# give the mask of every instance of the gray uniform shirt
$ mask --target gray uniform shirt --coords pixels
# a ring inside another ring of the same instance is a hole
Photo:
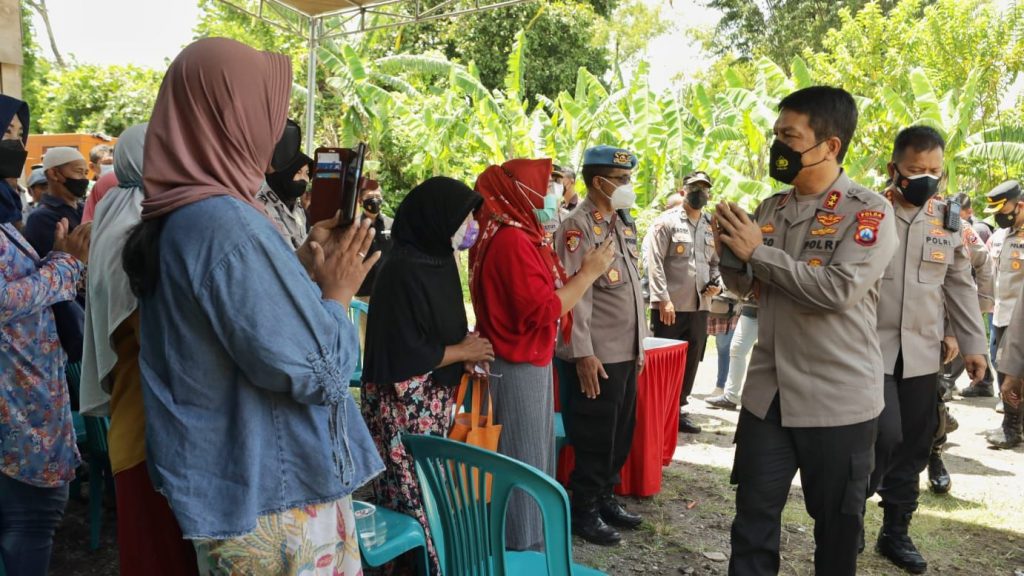
[[[646,267],[650,280],[650,300],[652,304],[669,301],[679,313],[710,309],[711,298],[706,298],[700,293],[712,278],[719,278],[719,259],[715,248],[710,216],[702,213],[694,224],[689,219],[684,209],[680,207],[669,211],[657,218],[648,235],[651,239],[649,249],[646,253]]]
[[[279,230],[286,241],[295,249],[301,247],[307,235],[306,226],[306,215],[298,201],[293,210],[289,208],[265,182],[257,193],[257,199],[264,203],[268,214],[277,225]]]
[[[568,274],[573,276],[581,268],[584,256],[593,248],[603,243],[609,234],[614,236],[615,257],[609,270],[591,286],[573,310],[573,328],[570,342],[564,342],[560,332],[557,353],[559,358],[572,361],[594,355],[604,364],[637,360],[642,367],[643,359],[642,342],[647,333],[638,268],[639,249],[635,224],[627,224],[616,215],[602,214],[588,197],[581,201],[560,226],[555,237],[556,250]]]
[[[944,333],[944,311],[948,318],[949,325],[964,355],[984,354],[987,347],[977,296],[977,288],[972,277],[970,262],[962,244],[962,233],[944,229],[943,220],[946,204],[932,200],[921,208],[907,208],[895,203],[896,231],[900,244],[884,273],[877,313],[879,338],[885,364],[885,373],[893,376],[901,350],[903,358],[902,378],[911,378],[936,373],[941,363],[941,343]],[[885,194],[891,200],[891,191]]]
[[[1003,335],[1001,343],[997,353],[997,360],[998,372],[1016,377],[1024,377],[1024,306],[1017,306],[1014,310],[1007,328]],[[1019,289],[1024,290],[1024,283]],[[1024,296],[1024,294],[1019,294],[1018,298]]]
[[[983,240],[973,228],[964,226],[962,235],[965,250],[969,258],[978,292],[979,307],[982,313],[992,313],[994,306],[994,273],[991,255]]]
[[[1016,304],[1021,294],[1021,289],[1024,284],[1024,228],[1019,229],[1000,229],[993,234],[990,240],[990,251],[994,268],[995,302],[993,314],[993,324],[998,327],[1004,327],[1008,326]]]
[[[898,245],[892,207],[881,195],[854,184],[843,172],[828,190],[813,202],[797,202],[793,190],[777,194],[762,202],[754,214],[765,238],[742,273],[722,268],[723,280],[735,294],[755,293],[758,301],[758,341],[753,351],[742,399],[743,406],[759,418],[764,418],[775,396],[779,395],[783,427],[833,427],[859,423],[877,417],[883,407],[883,359],[877,329],[877,308],[881,278]]]

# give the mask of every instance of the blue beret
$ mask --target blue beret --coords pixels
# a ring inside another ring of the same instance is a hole
[[[627,169],[633,170],[637,165],[638,161],[635,154],[625,149],[605,145],[601,145],[587,149],[584,154],[583,162],[583,166],[600,166]]]

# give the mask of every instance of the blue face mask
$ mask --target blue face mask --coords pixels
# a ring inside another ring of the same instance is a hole
[[[539,209],[535,208],[534,213],[538,221],[542,226],[549,222],[556,221],[558,217],[558,212],[560,200],[562,195],[561,191],[562,185],[557,183],[550,183],[548,193],[544,198],[543,207]],[[535,191],[527,189],[532,193],[539,196]]]

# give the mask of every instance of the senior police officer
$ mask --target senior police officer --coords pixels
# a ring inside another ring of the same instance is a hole
[[[939,133],[926,125],[905,128],[897,135],[888,169],[892,184],[884,194],[894,207],[899,247],[884,273],[877,313],[877,325],[884,362],[884,390],[885,406],[879,418],[874,469],[866,498],[878,491],[885,516],[875,550],[901,568],[917,575],[927,570],[927,564],[909,536],[909,524],[918,505],[920,473],[926,468],[938,423],[937,379],[946,318],[957,343],[962,350],[967,371],[975,382],[984,376],[986,340],[970,262],[963,248],[959,210],[950,211],[946,204],[934,198],[943,173],[945,142]]]
[[[574,447],[576,462],[571,476],[573,531],[590,542],[602,545],[613,545],[621,540],[620,534],[612,527],[637,528],[642,522],[641,517],[628,513],[613,497],[612,490],[631,447],[636,415],[636,380],[643,363],[643,341],[646,329],[638,268],[637,230],[629,211],[635,200],[630,176],[637,163],[636,156],[627,150],[606,146],[599,146],[585,151],[582,174],[587,190],[586,197],[561,224],[555,238],[556,249],[568,273],[576,274],[589,250],[613,239],[616,254],[612,266],[592,286],[573,310],[573,326],[570,341],[560,340],[556,355],[561,361],[571,363],[571,369],[559,371],[571,380],[565,384],[569,392],[567,434]]]
[[[644,253],[650,284],[650,300],[652,311],[652,331],[656,337],[688,341],[687,358],[680,404],[681,408],[687,405],[707,342],[707,319],[713,297],[720,292],[719,258],[715,249],[710,216],[702,211],[708,201],[712,180],[705,172],[694,172],[684,177],[682,193],[683,205],[664,214],[656,219],[649,234],[651,248]],[[679,431],[687,433],[698,433],[702,430],[684,412],[679,416]]]
[[[1017,180],[1010,180],[997,186],[989,193],[986,213],[995,214],[995,220],[999,228],[990,239],[990,249],[995,269],[995,305],[993,313],[993,331],[994,347],[998,349],[1002,338],[1009,325],[1024,284],[1024,213],[1022,209],[1021,186]],[[987,440],[993,447],[1006,449],[1015,447],[1022,442],[1022,415],[1019,407],[1005,406],[1001,428],[987,433]],[[1001,385],[1003,381],[1003,374],[997,358],[996,367]]]
[[[759,330],[748,373],[737,430],[733,481],[738,484],[729,573],[735,575],[778,574],[780,563],[781,516],[794,474],[800,470],[806,508],[815,522],[815,572],[820,576],[854,576],[863,518],[863,504],[874,459],[877,418],[883,407],[883,360],[876,327],[880,280],[898,245],[892,206],[880,195],[853,183],[840,167],[856,127],[858,114],[853,96],[838,88],[815,86],[798,91],[781,100],[768,164],[771,177],[794,187],[762,201],[752,221],[736,204],[720,203],[715,211],[722,272],[727,287],[736,294],[754,293],[759,303]]]

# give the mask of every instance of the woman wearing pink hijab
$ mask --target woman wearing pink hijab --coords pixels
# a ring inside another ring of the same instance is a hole
[[[292,78],[287,57],[257,51],[228,39],[203,39],[187,47],[170,66],[157,99],[145,141],[143,221],[128,237],[123,264],[139,303],[141,320],[139,360],[146,416],[147,460],[155,488],[166,496],[186,539],[194,541],[200,574],[273,574],[310,573],[355,576],[361,569],[350,494],[384,467],[347,388],[358,354],[357,333],[347,316],[347,306],[377,256],[366,254],[373,237],[368,227],[317,227],[296,257],[254,196],[266,172],[271,172],[274,147],[284,131]]]
[[[82,218],[82,224],[94,221],[97,206],[110,189],[118,186],[118,180],[115,172],[110,172],[100,177],[87,197]]]

